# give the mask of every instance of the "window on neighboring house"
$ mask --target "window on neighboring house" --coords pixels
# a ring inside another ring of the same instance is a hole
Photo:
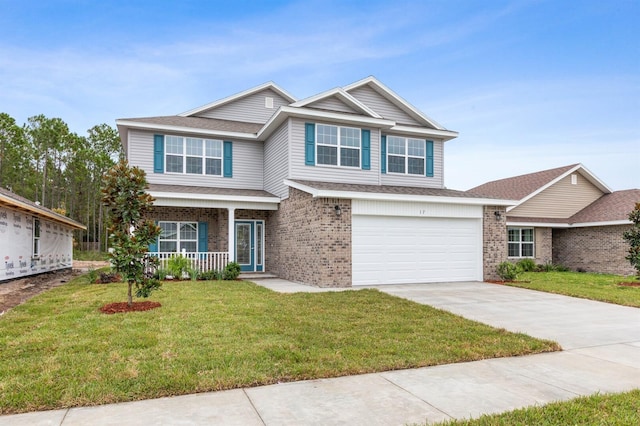
[[[198,224],[195,222],[159,222],[158,225],[161,229],[161,233],[158,239],[158,247],[160,252],[181,252],[183,249],[187,252],[198,252]]]
[[[388,172],[393,173],[417,175],[425,175],[425,161],[426,155],[425,140],[408,138],[393,136],[387,136],[387,156]]]
[[[534,257],[534,228],[508,228],[508,257]]]
[[[334,126],[319,124],[316,127],[316,136],[317,164],[322,165],[329,165],[349,167],[360,167],[361,149],[361,130],[356,128]]]
[[[41,230],[40,221],[38,218],[34,218],[33,221],[33,257],[38,257],[40,254],[40,238]]]
[[[223,142],[218,140],[194,138],[173,136],[165,136],[165,154],[166,172],[173,173],[202,174],[218,176],[222,176],[223,146]]]

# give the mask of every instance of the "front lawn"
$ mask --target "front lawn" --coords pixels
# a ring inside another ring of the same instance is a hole
[[[85,275],[39,296],[0,317],[0,414],[126,401],[307,379],[330,377],[558,350],[558,344],[497,329],[374,290],[321,293],[279,294],[247,282],[193,282],[167,283],[150,299],[162,303],[162,307],[151,311],[109,315],[100,313],[99,308],[106,303],[126,300],[125,284],[89,285]]]
[[[620,276],[590,273],[566,272],[528,272],[520,275],[517,282],[507,284],[513,286],[583,298],[629,306],[640,307],[640,287],[622,286],[618,283],[634,281],[634,277],[624,277]]]
[[[598,394],[586,397],[577,398],[569,401],[552,403],[542,406],[520,409],[500,414],[484,415],[477,419],[452,421],[438,424],[445,426],[466,426],[529,425],[581,425],[585,426],[616,425],[640,425],[640,389],[628,392],[615,394]]]

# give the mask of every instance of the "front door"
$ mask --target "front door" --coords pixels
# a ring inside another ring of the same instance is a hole
[[[236,242],[235,253],[236,262],[240,265],[242,272],[260,272],[264,270],[264,221],[258,220],[241,220],[235,222],[235,238]]]

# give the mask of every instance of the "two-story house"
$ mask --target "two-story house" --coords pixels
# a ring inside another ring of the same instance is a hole
[[[219,267],[218,259],[238,261],[244,271],[267,271],[285,279],[320,287],[345,287],[360,285],[480,280],[494,277],[496,265],[506,259],[505,208],[514,203],[444,188],[444,144],[458,136],[428,117],[373,77],[299,100],[271,82],[174,116],[119,119],[117,123],[128,161],[146,171],[150,194],[155,198],[153,215],[163,232],[150,251],[200,253],[200,258]]]

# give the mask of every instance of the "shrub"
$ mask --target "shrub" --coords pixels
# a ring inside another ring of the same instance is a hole
[[[167,276],[168,275],[169,275],[168,271],[166,269],[158,268],[155,275],[155,278],[161,281],[165,280]]]
[[[185,273],[187,273],[188,269],[190,265],[189,259],[188,259],[181,255],[171,257],[167,263],[167,268],[170,275],[175,279],[182,279]]]
[[[223,280],[236,280],[239,275],[241,271],[240,265],[236,262],[229,262],[224,269],[222,276]]]
[[[96,282],[98,278],[98,274],[96,270],[92,268],[91,267],[88,271],[88,275],[87,276],[89,283],[96,283]]]
[[[506,261],[499,264],[497,268],[497,274],[505,281],[511,281],[516,280],[519,273],[520,273],[520,269],[517,265],[507,261]]]
[[[205,271],[198,274],[198,280],[205,280],[209,281],[214,280],[221,280],[222,278],[222,274],[220,271],[214,270],[208,270],[210,271]]]
[[[187,269],[187,273],[191,281],[196,281],[199,275],[199,269],[194,267],[188,267]]]
[[[517,262],[517,266],[519,267],[521,271],[526,272],[531,272],[535,270],[536,270],[536,265],[534,260],[532,259],[526,258],[528,259],[521,259],[521,260]]]
[[[121,282],[122,278],[121,277],[118,273],[114,272],[101,272],[97,281],[97,283],[106,284],[106,283],[110,283]]]

